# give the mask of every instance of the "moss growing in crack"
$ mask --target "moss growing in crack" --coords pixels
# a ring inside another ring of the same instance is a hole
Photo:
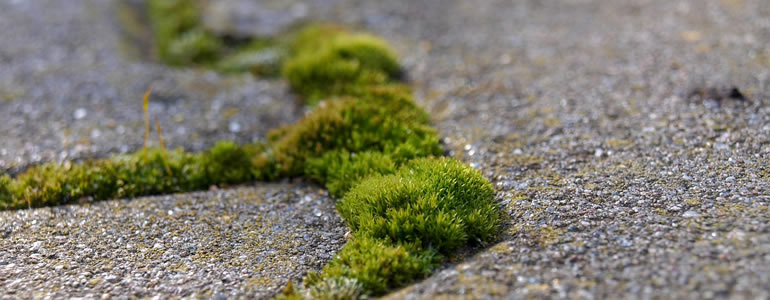
[[[231,184],[236,184],[251,181],[256,179],[252,161],[253,157],[263,148],[257,145],[251,145],[241,146],[229,141],[224,141],[218,143],[204,154],[201,158],[201,168],[203,169],[205,176],[202,183]]]
[[[426,251],[417,249],[413,246],[393,244],[383,240],[365,236],[355,238],[347,243],[324,268],[318,282],[331,278],[352,278],[362,285],[365,294],[374,295],[380,295],[391,289],[403,286],[417,279],[422,278],[430,274],[437,264],[438,260],[437,254],[432,251]],[[318,283],[311,280],[305,285],[313,286]]]
[[[77,164],[47,164],[30,168],[13,179],[6,176],[0,178],[0,203],[3,209],[13,209],[56,205],[69,203],[81,200],[99,200],[181,192],[204,189],[212,185],[224,185],[248,182],[256,177],[251,160],[261,147],[254,145],[240,146],[230,142],[220,142],[208,151],[198,154],[187,153],[180,149],[168,152],[168,156],[164,156],[162,149],[148,149],[129,155],[122,155],[102,160],[95,160]]]
[[[315,104],[320,100],[335,95],[349,94],[351,89],[359,86],[383,84],[393,80],[399,72],[399,67],[394,53],[384,41],[368,34],[336,34],[329,40],[325,42],[318,42],[306,41],[298,44],[308,48],[295,49],[294,54],[286,63],[283,68],[283,74],[294,89],[305,97],[308,104]]]
[[[216,63],[215,69],[221,72],[228,73],[239,73],[248,72],[256,75],[272,77],[279,75],[282,62],[285,58],[285,49],[279,46],[272,45],[268,42],[260,40],[252,43],[244,48],[235,50],[234,52],[224,57]]]
[[[171,42],[165,50],[164,60],[168,63],[174,65],[205,64],[211,64],[217,61],[223,51],[224,46],[222,41],[217,37],[202,30],[196,29],[182,34]]]
[[[269,168],[268,164],[275,164],[279,176],[301,176],[305,171],[307,161],[323,157],[327,152],[334,151],[354,153],[370,151],[379,152],[389,155],[394,162],[399,163],[415,157],[421,157],[441,154],[437,132],[430,127],[427,115],[423,110],[416,106],[409,96],[399,93],[400,89],[384,87],[372,89],[366,94],[355,97],[349,97],[325,103],[294,125],[278,130],[281,138],[275,138],[272,151],[262,155],[257,160],[257,169]]]
[[[360,299],[365,297],[363,286],[355,278],[337,277],[322,279],[317,277],[312,282],[313,284],[305,288],[296,288],[290,283],[282,293],[273,299],[285,300],[298,299],[336,300]],[[310,277],[318,273],[310,273],[309,276]],[[311,282],[310,279],[305,282]]]
[[[290,55],[295,56],[308,51],[316,51],[327,44],[328,44],[331,39],[343,34],[350,34],[350,32],[347,28],[334,24],[327,24],[311,24],[296,28],[294,32],[288,36],[288,40],[285,42],[288,46]]]
[[[172,151],[169,160],[169,166],[176,175],[167,174],[161,151],[154,149],[128,156],[118,156],[105,160],[90,161],[82,164],[48,164],[34,167],[20,174],[10,185],[14,200],[10,204],[10,208],[38,207],[64,204],[87,198],[98,200],[108,199],[116,197],[129,197],[154,194],[177,192],[191,189],[201,175],[196,158],[181,151]]]
[[[332,196],[336,198],[340,198],[357,183],[361,180],[371,175],[382,174],[393,174],[397,168],[396,164],[390,156],[381,152],[368,152],[352,153],[340,150],[327,152],[321,157],[308,160],[305,170],[306,175],[324,185]]]
[[[0,205],[5,208],[51,205],[87,199],[93,200],[190,191],[216,184],[235,184],[258,179],[274,179],[290,176],[306,176],[326,186],[334,197],[342,199],[337,206],[353,232],[353,238],[319,274],[309,275],[303,288],[288,288],[282,298],[345,299],[381,294],[430,274],[444,256],[461,247],[489,242],[496,233],[499,221],[491,185],[476,171],[455,160],[424,158],[441,154],[438,135],[431,126],[427,114],[413,102],[409,88],[395,82],[400,72],[396,56],[384,41],[370,35],[350,32],[334,25],[309,26],[293,34],[234,45],[230,40],[206,32],[200,24],[200,11],[195,0],[147,0],[159,59],[174,65],[203,65],[225,72],[250,72],[262,75],[283,74],[294,90],[303,95],[308,104],[322,103],[298,123],[271,131],[267,145],[241,146],[228,142],[220,143],[204,153],[192,154],[179,150],[166,154],[157,149],[81,164],[45,165],[30,169],[16,178],[0,177]]]
[[[439,252],[446,254],[463,245],[484,243],[490,241],[496,232],[499,219],[491,185],[478,171],[456,160],[443,158],[437,159],[426,158],[413,160],[398,170],[395,174],[369,177],[358,184],[338,203],[337,208],[350,227],[355,236],[367,236],[399,243],[413,244],[419,247],[434,249]]]
[[[295,90],[304,95],[308,103],[314,104],[320,99],[345,93],[354,85],[386,83],[399,73],[399,67],[394,54],[385,42],[369,34],[351,33],[341,26],[326,24],[304,26],[280,36],[235,42],[206,30],[202,24],[201,2],[197,0],[148,0],[147,5],[156,56],[165,63],[176,66],[195,65],[207,66],[223,72],[251,72],[258,75],[273,76],[282,72]]]
[[[153,32],[153,39],[155,44],[156,54],[160,60],[173,65],[181,65],[207,63],[212,62],[220,53],[222,49],[222,42],[220,38],[204,31],[201,24],[199,2],[195,0],[148,0],[148,13]]]
[[[10,187],[13,180],[6,174],[2,174],[0,177],[0,209],[2,209],[5,205],[9,205],[13,199],[13,195]]]
[[[442,257],[463,246],[490,242],[497,231],[500,222],[493,196],[493,188],[479,172],[456,160],[443,158],[423,158],[410,161],[391,175],[373,175],[361,181],[336,205],[353,232],[353,238],[324,268],[322,273],[308,276],[304,285],[311,287],[325,280],[335,278],[352,278],[362,285],[365,294],[377,296],[430,274]]]

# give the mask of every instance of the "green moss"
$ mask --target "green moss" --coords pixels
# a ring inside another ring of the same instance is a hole
[[[394,53],[385,42],[373,36],[366,34],[336,34],[332,39],[325,43],[307,41],[299,44],[306,48],[294,49],[295,54],[286,63],[283,69],[283,74],[294,89],[305,97],[308,104],[314,104],[321,100],[334,95],[341,95],[350,93],[350,88],[366,85],[373,85],[385,83],[391,81],[399,73],[399,67]]]
[[[312,51],[319,49],[329,43],[329,41],[339,35],[351,33],[347,28],[335,24],[321,23],[323,24],[312,24],[306,25],[296,28],[294,32],[288,35],[288,39],[284,43],[288,45],[290,55],[295,56],[303,52]]]
[[[224,141],[218,143],[201,157],[201,162],[202,168],[205,172],[205,183],[230,184],[236,184],[251,181],[256,179],[252,163],[252,159],[261,149],[261,147],[251,145],[243,146],[237,145],[230,141]]]
[[[230,142],[221,142],[203,153],[193,154],[178,150],[167,153],[160,149],[149,149],[133,154],[75,164],[48,164],[31,168],[15,178],[0,175],[0,208],[18,208],[54,205],[84,200],[88,201],[189,191],[207,188],[212,185],[229,185],[258,180],[271,180],[284,177],[306,176],[322,184],[338,199],[337,208],[350,227],[353,237],[319,274],[311,273],[299,289],[289,285],[279,299],[354,299],[370,295],[379,295],[429,275],[445,255],[450,257],[457,248],[488,243],[497,233],[500,222],[492,186],[478,171],[454,159],[434,158],[442,153],[437,132],[431,127],[428,115],[414,103],[409,87],[395,82],[400,70],[395,55],[385,42],[368,34],[352,33],[334,25],[312,25],[288,35],[236,45],[226,43],[225,39],[205,31],[200,24],[200,13],[197,0],[148,0],[148,7],[159,59],[174,65],[205,65],[224,72],[251,72],[262,75],[282,73],[293,87],[310,104],[321,103],[297,123],[271,131],[265,144],[240,146]]]
[[[254,180],[256,172],[251,161],[253,157],[261,148],[255,145],[240,146],[230,142],[220,142],[211,149],[201,154],[186,153],[181,149],[170,151],[166,157],[161,149],[149,149],[129,155],[120,155],[108,159],[88,161],[80,164],[49,164],[33,167],[20,174],[13,180],[5,176],[0,179],[0,204],[6,209],[12,209],[58,205],[83,200],[89,201],[183,192],[204,189],[212,185],[235,184]]]
[[[443,158],[439,159],[424,158],[411,161],[392,175],[376,176],[369,177],[357,185],[338,203],[337,208],[350,227],[355,236],[367,236],[399,243],[406,243],[432,249],[447,254],[459,247],[468,244],[477,244],[491,241],[497,231],[499,220],[492,187],[478,171],[456,160]]]
[[[0,209],[3,209],[6,205],[10,205],[13,200],[13,195],[11,190],[11,186],[12,180],[9,175],[3,174],[0,177]]]
[[[331,278],[325,278],[310,286],[304,294],[305,298],[323,300],[361,299],[365,295],[364,292],[363,285],[358,282],[355,278],[335,277]]]
[[[355,85],[381,84],[390,81],[400,70],[393,52],[385,42],[371,35],[359,33],[350,33],[344,28],[336,25],[322,24],[304,26],[283,36],[255,39],[242,43],[226,42],[226,38],[205,30],[202,24],[200,0],[148,0],[148,13],[152,30],[155,53],[160,60],[168,64],[177,66],[194,65],[208,66],[223,72],[251,72],[255,74],[269,76],[276,75],[282,71],[295,90],[304,95],[308,103],[315,103],[322,98],[345,93]]]
[[[357,183],[364,178],[376,174],[390,174],[394,173],[396,169],[396,165],[392,159],[388,155],[381,152],[369,152],[353,153],[338,150],[327,152],[319,158],[310,159],[307,163],[305,173],[311,178],[324,185],[332,196],[336,198],[340,198]]]
[[[170,42],[165,52],[164,60],[168,63],[174,65],[209,64],[216,62],[223,51],[224,46],[222,41],[214,35],[199,29],[185,32]]]
[[[148,0],[148,13],[153,32],[153,38],[157,55],[159,59],[167,63],[175,65],[198,63],[202,60],[210,60],[220,47],[221,42],[214,36],[206,33],[202,30],[199,3],[195,0]]]
[[[428,118],[424,111],[415,105],[411,98],[406,95],[399,93],[400,89],[382,87],[372,89],[368,93],[355,97],[349,97],[326,103],[318,107],[310,114],[295,124],[279,130],[281,137],[275,140],[272,152],[265,153],[258,160],[258,168],[270,168],[266,165],[275,163],[280,176],[299,176],[303,174],[306,162],[323,157],[328,151],[343,151],[353,153],[370,151],[386,153],[397,163],[413,158],[441,154],[441,149],[438,143],[438,135],[429,125]]]
[[[391,175],[372,175],[362,180],[351,180],[359,182],[336,206],[353,232],[353,237],[324,268],[321,274],[310,273],[305,280],[305,288],[294,293],[308,299],[325,298],[318,295],[347,295],[351,291],[376,296],[429,275],[438,264],[442,256],[462,246],[488,242],[492,240],[500,223],[491,185],[475,170],[454,159],[440,158],[423,158],[410,161],[393,173],[391,164],[383,171]],[[327,165],[343,169],[356,163],[356,159],[330,152],[329,160],[343,159]],[[341,280],[360,284],[361,289],[328,289],[328,283]],[[377,155],[371,154],[362,155],[361,161],[372,162]],[[307,291],[321,291],[317,294],[310,295]],[[359,297],[330,299],[355,299]]]
[[[426,276],[430,274],[438,261],[436,252],[429,251],[421,251],[402,245],[394,245],[378,239],[364,236],[355,238],[346,244],[340,251],[324,268],[320,277],[324,279],[331,278],[352,278],[362,285],[366,294],[375,295],[380,295],[391,289],[403,286],[415,280]],[[311,281],[306,283],[313,287],[316,283]]]
[[[223,56],[216,64],[214,68],[221,72],[230,73],[248,72],[262,76],[278,76],[287,51],[285,46],[278,44],[271,40],[257,39],[238,49],[233,50],[230,54]]]

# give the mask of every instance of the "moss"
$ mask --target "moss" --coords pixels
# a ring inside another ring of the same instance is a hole
[[[13,199],[13,195],[11,189],[11,184],[12,182],[11,177],[3,173],[0,177],[0,209],[11,203]]]
[[[148,0],[148,13],[153,32],[156,54],[160,60],[175,65],[198,63],[202,60],[210,60],[218,50],[221,43],[215,36],[206,33],[202,30],[199,3],[195,0]]]
[[[281,176],[299,176],[303,174],[307,161],[323,157],[327,151],[343,151],[354,153],[370,151],[387,153],[396,163],[413,158],[441,154],[437,132],[430,127],[427,115],[424,111],[415,105],[411,98],[389,87],[373,88],[366,96],[362,93],[360,97],[349,97],[326,103],[295,124],[279,130],[282,136],[275,140],[272,152],[264,153],[262,158],[258,158],[258,168],[269,168],[269,164],[277,164],[276,168]]]
[[[232,184],[247,182],[255,179],[257,174],[251,162],[255,153],[261,149],[258,145],[239,146],[231,142],[221,142],[209,150],[200,154],[187,153],[180,148],[165,155],[162,149],[149,149],[129,155],[120,155],[108,159],[88,161],[80,164],[58,164],[54,163],[33,167],[20,174],[13,180],[5,176],[0,179],[0,204],[6,209],[12,209],[58,205],[83,200],[100,200],[190,191],[204,189],[211,185]]]
[[[353,238],[324,268],[322,274],[310,274],[304,282],[311,289],[328,280],[349,278],[360,284],[366,295],[380,295],[391,289],[400,287],[430,274],[440,261],[441,257],[462,246],[488,242],[492,240],[500,223],[491,185],[476,170],[453,159],[441,158],[423,158],[409,161],[391,175],[372,175],[361,181],[339,202],[337,207],[353,232]],[[371,155],[366,161],[376,156]]]
[[[314,104],[333,95],[340,95],[349,93],[349,89],[357,86],[382,84],[390,81],[398,75],[399,67],[394,53],[385,42],[373,36],[366,34],[337,34],[330,41],[323,43],[306,41],[298,44],[308,48],[293,49],[294,54],[286,63],[283,69],[283,74],[294,89],[305,97],[308,104]]]
[[[331,195],[337,198],[341,198],[354,184],[371,175],[378,174],[390,174],[394,173],[396,169],[396,165],[389,155],[379,152],[369,152],[353,153],[338,150],[328,152],[319,158],[312,159],[308,161],[305,172],[307,176],[322,184],[327,188]]]
[[[336,206],[353,232],[353,238],[324,268],[321,274],[311,273],[305,279],[305,288],[292,289],[276,298],[281,299],[356,299],[363,295],[376,296],[429,275],[445,255],[462,246],[487,243],[492,240],[497,232],[500,222],[491,184],[476,170],[454,159],[442,158],[422,158],[405,161],[402,167],[394,171],[395,165],[385,154],[373,152],[364,152],[351,156],[348,152],[330,151],[318,160],[307,164],[315,171],[307,172],[320,181],[325,179],[328,186],[340,177],[347,185],[352,181],[355,185]],[[354,297],[336,297],[341,295],[358,295]]]
[[[298,28],[291,34],[289,34],[288,38],[284,43],[288,45],[289,53],[293,56],[301,54],[302,52],[313,51],[319,49],[327,44],[332,39],[339,35],[351,33],[348,29],[336,24],[323,23],[319,24],[310,24]]]
[[[324,279],[333,278],[353,278],[362,285],[366,294],[375,295],[380,295],[388,290],[399,287],[430,274],[437,262],[437,256],[435,252],[427,251],[420,251],[401,245],[393,245],[378,239],[364,236],[353,239],[325,266],[320,277]],[[309,281],[309,285],[314,286],[317,282]]]
[[[216,36],[199,29],[196,29],[182,34],[170,42],[167,49],[165,49],[165,61],[170,64],[175,65],[204,64],[210,64],[216,62],[224,49],[223,42]]]
[[[236,184],[251,181],[255,179],[254,169],[252,163],[252,158],[257,152],[261,150],[259,146],[250,145],[244,146],[240,146],[230,141],[224,141],[218,143],[201,157],[201,164],[202,168],[205,172],[205,183],[230,184]]]
[[[216,64],[214,68],[221,72],[232,73],[248,72],[262,76],[275,76],[280,75],[280,71],[282,64],[286,57],[286,47],[276,43],[274,41],[265,39],[257,39],[240,48],[233,50],[230,54],[223,56]]]
[[[395,55],[385,42],[369,34],[353,33],[333,25],[308,26],[284,38],[253,40],[245,45],[234,45],[202,29],[197,0],[149,0],[148,7],[159,59],[174,65],[207,65],[225,72],[251,72],[263,75],[275,74],[280,69],[295,91],[303,95],[309,104],[321,103],[297,123],[274,130],[268,135],[267,144],[239,146],[231,142],[221,142],[201,154],[187,153],[180,149],[167,153],[162,149],[149,149],[133,154],[75,164],[48,164],[32,168],[13,179],[7,176],[0,177],[0,205],[4,208],[53,205],[83,200],[96,200],[190,191],[216,185],[236,184],[259,179],[270,180],[285,177],[306,176],[324,185],[339,200],[337,207],[351,229],[354,236],[319,274],[309,274],[302,288],[287,287],[279,299],[351,299],[381,294],[429,275],[445,255],[450,256],[457,248],[489,243],[496,235],[500,222],[492,186],[478,171],[454,159],[432,158],[442,153],[437,132],[431,127],[428,115],[414,103],[409,87],[395,82],[400,72]],[[540,165],[542,157],[522,157],[519,161],[526,165]],[[214,259],[219,253],[201,253],[199,259]],[[549,183],[562,182],[557,178],[549,178]]]
[[[386,83],[399,73],[399,67],[394,54],[385,42],[369,34],[353,33],[340,26],[328,24],[307,25],[280,36],[260,39],[248,38],[244,41],[235,41],[205,30],[202,24],[200,0],[149,0],[147,5],[156,56],[165,63],[178,66],[193,65],[209,66],[222,72],[251,72],[258,75],[273,76],[282,72],[296,91],[305,96],[307,102],[313,104],[326,97],[342,94],[355,85]]]
[[[491,184],[476,170],[453,159],[434,159],[424,158],[409,162],[395,174],[369,177],[354,187],[338,204],[338,209],[350,227],[355,236],[368,236],[400,243],[406,243],[434,249],[439,252],[447,254],[459,247],[468,244],[478,244],[491,241],[497,231],[499,218]]]
[[[306,298],[322,300],[355,299],[361,299],[364,295],[364,290],[362,285],[355,278],[335,277],[333,278],[327,278],[320,281],[308,288],[305,294]]]
[[[11,185],[14,196],[11,208],[37,207],[63,204],[73,202],[85,198],[89,198],[102,200],[114,197],[127,197],[157,193],[178,191],[178,186],[186,184],[188,180],[170,177],[166,172],[162,156],[159,150],[128,156],[118,156],[108,160],[92,161],[77,165],[67,164],[48,164],[34,167],[20,174]],[[181,172],[180,164],[187,160],[178,150],[172,157],[170,166],[176,171]]]

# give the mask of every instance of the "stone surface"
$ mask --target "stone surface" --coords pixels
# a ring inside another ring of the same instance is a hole
[[[307,1],[285,0],[251,1],[229,0],[207,2],[204,9],[203,22],[206,29],[219,34],[240,37],[268,37],[280,34],[296,23],[306,21],[310,10],[318,8]]]
[[[318,19],[333,20],[370,30],[395,44],[421,103],[430,112],[443,136],[448,152],[481,170],[498,189],[497,197],[508,218],[498,243],[460,255],[428,279],[391,294],[391,298],[608,298],[765,299],[770,297],[770,163],[770,2],[761,0],[523,1],[400,0],[378,1],[307,1],[320,7]],[[225,137],[245,141],[260,138],[267,128],[295,120],[303,113],[283,82],[170,68],[121,56],[119,31],[111,21],[114,5],[107,1],[6,1],[0,2],[0,92],[0,108],[0,167],[11,170],[39,161],[107,155],[141,146],[139,97],[149,83],[155,81],[157,94],[150,111],[161,119],[171,144],[197,150]],[[66,221],[65,214],[51,215],[50,211],[71,210],[103,220],[100,228],[110,228],[121,213],[107,209],[114,206],[173,205],[160,196],[161,204],[146,199],[113,201],[95,205],[3,213],[3,229],[34,220],[22,216],[43,214],[53,224]],[[9,233],[3,239],[33,260],[30,248],[50,248],[43,232],[23,231],[24,242],[10,242]],[[33,295],[35,285],[20,285],[41,273],[21,271],[0,282],[3,292],[12,284],[19,295]],[[99,272],[100,284],[117,285],[132,280],[132,272]],[[191,293],[201,294],[221,278],[214,274],[199,278]],[[17,258],[3,266],[5,275],[20,270],[24,261]],[[240,129],[232,133],[228,115],[235,111]],[[64,258],[46,268],[70,270]],[[200,202],[216,201],[212,193],[199,193]],[[75,245],[89,243],[86,235],[74,239]],[[182,125],[173,125],[175,115],[182,114]],[[287,268],[286,278],[300,276]],[[242,290],[233,282],[228,291]],[[165,286],[174,286],[173,281],[159,281]],[[164,295],[174,292],[149,290]],[[331,231],[344,231],[340,224]]]
[[[289,280],[298,281],[309,270],[319,270],[345,242],[344,235],[346,230],[326,192],[313,185],[285,184],[259,184],[253,187],[242,187],[225,190],[143,198],[130,200],[101,202],[91,205],[78,205],[0,213],[0,285],[3,298],[45,298],[100,297],[104,295],[141,298],[156,295],[190,297],[262,298],[277,293]]]

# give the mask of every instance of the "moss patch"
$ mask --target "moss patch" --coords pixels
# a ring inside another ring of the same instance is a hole
[[[94,160],[79,164],[47,164],[33,167],[12,179],[7,176],[0,177],[0,209],[16,209],[57,205],[81,201],[89,201],[132,197],[190,191],[204,189],[212,185],[223,185],[247,182],[256,178],[250,161],[260,147],[256,145],[239,146],[227,141],[219,143],[211,149],[199,154],[187,153],[180,149],[166,153],[160,149],[148,149],[129,155],[122,155],[102,160]]]
[[[173,65],[182,65],[208,63],[212,62],[220,55],[223,48],[222,40],[214,35],[206,32],[201,26],[200,2],[195,0],[148,0],[148,15],[152,26],[156,55],[160,60]]]
[[[240,40],[236,40],[207,31],[203,26],[201,12],[204,2],[199,0],[147,0],[147,14],[152,32],[152,40],[154,57],[167,64],[175,66],[200,66],[209,67],[222,72],[251,72],[258,75],[267,76],[279,75],[280,65],[286,53],[285,43],[271,38],[248,38]],[[125,25],[130,25],[138,22],[129,20],[121,22]]]
[[[356,236],[367,236],[398,243],[413,245],[418,248],[429,248],[443,254],[448,254],[455,249],[469,243],[476,244],[490,241],[495,233],[498,222],[497,207],[493,200],[493,189],[486,179],[476,170],[456,160],[443,158],[437,159],[415,159],[400,169],[395,175],[371,176],[360,183],[338,203],[338,209]]]
[[[200,0],[148,0],[148,13],[153,32],[153,40],[156,57],[167,64],[178,66],[206,66],[222,72],[249,72],[265,76],[283,74],[295,91],[304,96],[307,104],[315,104],[321,100],[334,96],[359,93],[362,86],[377,85],[394,82],[400,71],[396,56],[386,42],[370,34],[351,32],[340,26],[326,24],[303,26],[289,31],[282,36],[254,38],[236,42],[205,30],[202,24]]]
[[[320,168],[328,170],[328,165],[340,160],[346,160],[360,152],[381,152],[397,164],[412,158],[441,154],[441,149],[438,144],[438,134],[429,125],[427,114],[413,103],[410,95],[404,93],[401,88],[390,86],[376,86],[357,96],[349,96],[325,103],[297,123],[270,133],[274,140],[272,151],[264,154],[258,160],[257,164],[261,169],[267,164],[275,164],[276,173],[270,176],[300,176],[308,171],[322,182],[326,182],[325,173],[316,171]],[[329,152],[334,152],[338,159],[329,157]],[[312,165],[307,165],[307,161],[313,161]]]
[[[391,82],[400,70],[394,53],[383,40],[367,34],[342,34],[336,33],[331,39],[319,41],[307,40],[296,43],[300,46],[293,50],[294,55],[288,60],[283,68],[283,74],[294,89],[304,96],[310,104],[333,95],[342,95],[356,92],[350,89],[360,88],[364,85],[376,85]],[[309,34],[303,32],[298,35],[303,37]],[[311,32],[318,30],[314,28],[310,28]]]
[[[367,34],[351,33],[339,27],[326,25],[305,27],[287,39],[278,39],[274,42],[252,41],[239,52],[226,45],[224,39],[203,31],[199,23],[200,15],[195,0],[149,0],[149,9],[158,55],[162,60],[175,65],[201,64],[215,66],[228,71],[255,71],[247,62],[260,60],[249,55],[270,49],[287,52],[286,63],[280,68],[294,90],[303,95],[309,104],[320,103],[298,123],[271,131],[265,144],[240,146],[230,142],[221,142],[204,153],[187,153],[180,149],[167,153],[162,149],[146,149],[137,153],[77,164],[47,164],[31,168],[14,178],[0,176],[0,208],[9,209],[55,205],[84,200],[96,200],[189,191],[252,181],[304,176],[323,184],[338,201],[337,208],[350,227],[353,238],[319,273],[309,274],[302,287],[289,286],[279,298],[345,299],[380,295],[430,274],[441,261],[461,247],[485,244],[493,240],[501,224],[493,188],[480,172],[454,159],[436,157],[442,153],[437,132],[431,127],[428,114],[413,102],[410,89],[397,81],[399,67],[394,54],[384,41]]]

